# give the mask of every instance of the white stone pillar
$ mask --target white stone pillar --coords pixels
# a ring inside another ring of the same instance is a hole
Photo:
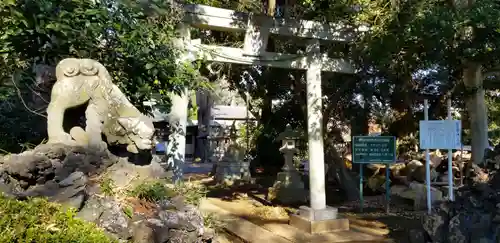
[[[172,104],[169,116],[169,121],[171,134],[169,136],[169,140],[166,151],[168,158],[168,162],[173,168],[175,182],[183,178],[183,167],[185,162],[186,132],[188,113],[189,95],[188,88],[184,89],[180,95],[172,93],[170,96]],[[181,50],[185,48],[186,44],[190,42],[190,27],[181,23],[178,27],[178,32],[181,38],[176,41],[175,44]],[[189,54],[186,49],[178,59],[179,65],[186,61],[189,61]]]
[[[175,181],[182,179],[183,173],[183,168],[185,161],[186,135],[186,131],[188,112],[188,104],[189,102],[187,89],[185,89],[182,95],[172,94],[171,97],[172,105],[170,114],[169,115],[169,123],[171,127],[171,133],[169,136],[169,141],[167,147],[168,163],[173,166],[174,178]]]
[[[258,19],[256,20],[253,14],[250,14],[248,19],[247,28],[245,33],[244,44],[243,49],[244,55],[253,56],[258,56],[265,52],[268,43],[269,35],[269,27],[259,26]]]
[[[307,116],[308,136],[309,164],[310,206],[312,210],[321,210],[326,208],[325,179],[324,152],[324,147],[322,125],[322,102],[321,79],[321,57],[319,40],[310,40],[307,50],[310,56],[309,67],[306,73],[307,91]]]

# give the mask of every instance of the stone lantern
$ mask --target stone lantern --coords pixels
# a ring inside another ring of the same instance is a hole
[[[215,180],[219,183],[232,183],[237,180],[242,181],[250,181],[249,161],[244,161],[244,150],[241,146],[237,144],[237,132],[234,122],[229,131],[224,133],[224,141],[222,149],[223,154],[221,158],[218,160],[215,175]]]
[[[272,188],[269,189],[268,200],[274,201],[285,204],[296,204],[305,203],[307,200],[307,192],[304,187],[304,184],[299,173],[294,164],[293,158],[294,154],[298,152],[296,145],[297,139],[300,139],[300,134],[292,129],[290,125],[287,125],[284,132],[279,134],[276,140],[281,141],[282,145],[279,151],[283,154],[285,162],[281,172],[278,173],[277,178]]]
[[[282,145],[279,150],[282,154],[283,152],[285,162],[283,167],[282,168],[283,172],[292,171],[296,171],[296,169],[293,162],[293,158],[294,154],[298,152],[297,148],[296,147],[296,140],[300,138],[300,134],[292,129],[290,125],[287,125],[284,131],[277,136],[279,137],[275,140],[281,141]]]

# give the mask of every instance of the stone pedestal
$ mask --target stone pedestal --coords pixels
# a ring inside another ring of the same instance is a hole
[[[215,173],[215,181],[218,183],[232,183],[235,181],[250,181],[251,178],[249,166],[249,162],[244,161],[244,152],[242,148],[236,143],[236,129],[234,125],[231,128],[229,136],[227,136],[227,133],[223,134],[224,140],[222,144],[223,151],[222,149],[223,154],[217,162]]]
[[[284,132],[279,135],[277,139],[282,141],[282,146],[279,151],[283,153],[285,162],[281,172],[278,173],[277,178],[273,186],[269,190],[267,199],[273,201],[284,204],[301,204],[307,202],[307,191],[306,191],[300,174],[294,165],[293,160],[293,156],[298,151],[295,147],[295,141],[299,136],[298,132],[293,131],[290,125],[287,125]]]
[[[289,224],[305,232],[313,234],[330,232],[343,231],[349,231],[349,222],[347,218],[339,218],[337,208],[327,206],[326,208],[318,210],[313,209],[305,206],[301,206],[298,214],[294,214],[290,216]]]
[[[268,196],[268,200],[288,205],[293,204],[299,204],[306,203],[308,194],[304,186],[300,173],[297,171],[285,171],[279,173],[273,187],[269,188]]]
[[[215,180],[220,183],[226,182],[233,182],[237,180],[250,181],[250,177],[249,164],[248,162],[240,161],[219,161],[217,165],[215,176]]]

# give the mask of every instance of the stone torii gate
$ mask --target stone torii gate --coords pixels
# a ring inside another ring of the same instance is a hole
[[[202,59],[208,61],[241,64],[266,66],[282,68],[306,70],[308,143],[310,171],[309,177],[310,183],[310,207],[302,207],[299,215],[290,221],[294,222],[305,221],[310,223],[321,222],[326,223],[333,220],[338,229],[348,229],[348,221],[337,219],[337,209],[326,207],[323,134],[322,127],[322,108],[321,72],[336,72],[354,74],[355,70],[348,61],[330,58],[320,50],[320,41],[341,42],[349,42],[354,36],[356,32],[346,26],[331,24],[324,24],[314,21],[282,19],[278,19],[262,15],[255,15],[202,5],[184,5],[185,18],[179,29],[182,39],[179,44],[183,45],[186,52],[183,60],[191,60]],[[174,161],[184,163],[185,137],[188,99],[186,93],[182,96],[177,96],[172,99],[174,113],[169,122],[178,125],[171,137],[177,142],[176,149],[170,145],[170,153],[174,155]],[[232,32],[245,32],[244,48],[236,48],[201,44],[201,40],[191,40],[190,33],[190,28],[194,28]],[[305,55],[274,53],[265,51],[270,34],[309,39]]]

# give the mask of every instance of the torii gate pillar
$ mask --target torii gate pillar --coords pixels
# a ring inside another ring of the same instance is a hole
[[[310,202],[311,209],[322,209],[326,208],[324,159],[324,147],[322,125],[322,106],[321,73],[321,63],[319,62],[320,54],[319,40],[315,39],[309,41],[307,53],[310,53],[309,66],[306,72],[307,96],[307,120],[308,142],[309,168]]]
[[[309,68],[306,70],[307,98],[307,111],[309,171],[310,207],[304,206],[300,207],[299,214],[290,216],[290,225],[297,227],[310,233],[320,233],[330,231],[340,231],[349,230],[349,223],[348,219],[342,218],[338,218],[338,209],[326,205],[325,180],[325,171],[324,154],[322,104],[321,75],[322,66],[319,39],[313,39],[309,41],[307,48]]]
[[[166,152],[168,164],[172,167],[174,175],[172,179],[176,182],[181,181],[183,177],[183,169],[185,164],[186,134],[188,114],[188,103],[189,105],[188,88],[182,90],[180,94],[172,93],[170,95],[172,105],[171,110],[168,116],[168,120],[171,127],[171,133],[169,136],[169,141],[167,145],[167,150]],[[178,25],[178,32],[182,38],[175,44],[183,48],[185,42],[189,42],[191,38],[189,26],[182,23]],[[192,59],[189,55],[185,54],[177,61],[180,62]]]

